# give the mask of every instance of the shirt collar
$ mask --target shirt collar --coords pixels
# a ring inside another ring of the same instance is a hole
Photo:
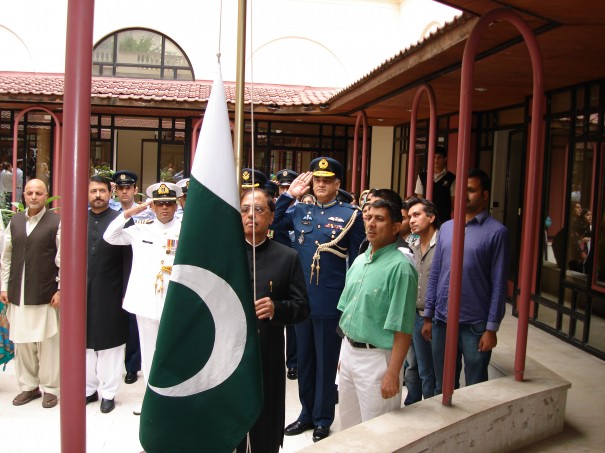
[[[372,254],[372,245],[369,246],[365,253],[366,261],[366,262],[370,262],[374,261],[383,254],[387,252],[387,250],[391,249],[395,249],[402,245],[397,242],[399,241],[394,241],[394,242],[388,245],[381,248]]]
[[[490,214],[486,211],[488,210],[483,210],[467,223],[467,225],[475,222],[481,224],[481,225],[486,221]]]
[[[37,214],[33,216],[29,216],[29,208],[26,208],[25,212],[24,213],[27,221],[28,220],[38,220],[44,215],[46,211],[46,207],[43,207],[41,211]]]
[[[446,174],[448,170],[444,166],[444,168],[441,172],[434,174],[434,180],[436,180],[440,178]]]
[[[316,206],[322,209],[328,208],[333,206],[337,204],[337,199],[336,199],[324,204],[318,202],[317,201]]]
[[[254,245],[246,239],[247,244],[248,244],[252,247],[258,247],[264,244],[268,239],[266,236],[265,239],[261,242]]]

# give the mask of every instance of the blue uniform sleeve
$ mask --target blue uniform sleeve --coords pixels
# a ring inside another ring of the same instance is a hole
[[[358,257],[361,242],[365,239],[366,235],[362,216],[361,211],[357,211],[357,215],[353,225],[349,232],[349,263],[353,263],[353,261]]]
[[[270,227],[270,229],[283,231],[287,232],[293,230],[293,217],[295,213],[295,209],[289,209],[294,199],[291,195],[286,192],[277,199],[275,209],[273,222]]]

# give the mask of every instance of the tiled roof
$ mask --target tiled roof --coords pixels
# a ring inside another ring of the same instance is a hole
[[[205,102],[209,99],[212,81],[177,81],[119,78],[93,77],[91,93],[93,98],[113,98],[127,100],[190,102]],[[336,93],[338,89],[328,88],[318,88],[303,86],[256,84],[254,86],[246,85],[244,97],[245,103],[249,103],[252,92],[254,104],[289,106],[320,105],[326,103],[330,97]],[[7,72],[0,72],[0,94],[17,95],[37,95],[64,96],[64,76],[60,74],[50,74]],[[224,82],[227,101],[234,104],[236,88],[234,82]]]

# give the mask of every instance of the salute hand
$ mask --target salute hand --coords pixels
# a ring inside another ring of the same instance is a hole
[[[301,174],[293,181],[288,190],[288,191],[294,198],[298,198],[304,195],[310,191],[310,186],[312,179],[312,172],[309,171]]]

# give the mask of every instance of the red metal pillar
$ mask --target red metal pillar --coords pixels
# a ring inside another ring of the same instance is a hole
[[[349,192],[353,192],[357,191],[358,177],[357,164],[359,156],[358,147],[358,138],[359,124],[361,120],[361,116],[358,112],[356,119],[355,127],[354,131],[353,140],[353,146],[352,169],[351,167],[352,173],[351,182]],[[359,194],[364,188],[362,187],[357,193]]]
[[[459,182],[456,186],[453,243],[449,295],[447,337],[443,382],[443,405],[451,405],[454,384],[458,331],[463,252],[464,248],[465,210],[470,154],[471,124],[471,105],[473,90],[474,66],[479,40],[487,28],[495,21],[504,20],[516,26],[527,44],[531,56],[534,79],[533,87],[532,120],[528,170],[526,182],[523,228],[523,242],[527,245],[523,248],[520,265],[520,279],[521,295],[519,299],[519,322],[515,363],[516,380],[522,380],[522,370],[519,375],[517,363],[525,364],[525,352],[527,337],[527,331],[532,257],[535,252],[535,247],[530,246],[533,233],[537,225],[538,202],[542,187],[534,187],[539,178],[538,172],[543,159],[543,150],[540,146],[543,129],[542,117],[543,105],[542,63],[538,46],[531,30],[519,15],[508,9],[496,9],[485,14],[477,23],[467,41],[463,55],[460,97],[460,113],[457,162],[457,178]]]
[[[437,106],[434,91],[428,83],[425,83],[419,87],[414,97],[411,115],[410,136],[408,155],[408,163],[407,182],[406,186],[407,198],[414,195],[415,180],[416,170],[415,165],[416,143],[417,113],[422,96],[426,91],[429,101],[430,112],[429,115],[429,134],[428,151],[427,186],[425,189],[425,199],[432,200],[433,193],[433,184],[430,184],[434,177],[434,166],[433,166],[436,142],[437,130]]]
[[[12,150],[13,158],[12,162],[13,170],[13,175],[16,175],[18,146],[18,131],[19,123],[25,114],[31,111],[41,110],[50,115],[53,119],[56,127],[55,134],[55,141],[53,165],[53,178],[52,195],[58,195],[59,191],[59,180],[60,172],[58,163],[61,147],[61,132],[62,130],[60,121],[58,117],[55,113],[43,106],[32,106],[18,113],[15,118],[13,128],[13,143]],[[14,176],[12,188],[13,192],[12,202],[21,200],[15,200],[16,194],[16,176]],[[57,206],[57,201],[55,201],[53,206]],[[27,151],[25,154],[25,159],[27,156]]]
[[[353,139],[353,147],[352,180],[350,192],[356,192],[358,196],[364,190],[368,188],[367,185],[367,114],[362,109],[357,115]],[[358,133],[360,120],[362,123],[362,148],[360,185],[358,190],[357,183],[357,164],[359,155],[358,154]]]
[[[61,386],[62,390],[60,407],[61,423],[61,449],[63,453],[81,453],[86,451],[85,372],[86,320],[87,212],[87,188],[89,173],[90,143],[90,108],[94,11],[94,0],[69,0],[67,14],[63,139],[64,151],[61,161],[61,211],[62,221],[61,264],[61,289],[62,295],[61,318]]]

